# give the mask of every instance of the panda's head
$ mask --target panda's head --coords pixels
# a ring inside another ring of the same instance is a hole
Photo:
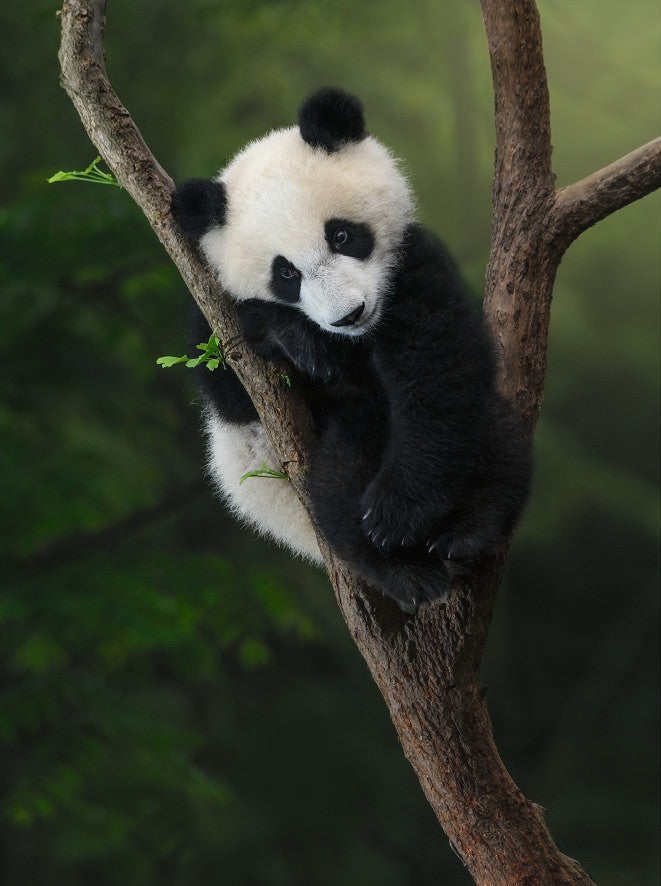
[[[325,89],[309,98],[299,110],[299,125],[273,132],[247,145],[213,181],[199,179],[184,183],[173,195],[172,210],[183,231],[198,242],[211,267],[217,271],[221,284],[237,300],[257,298],[295,306],[326,331],[358,336],[370,329],[380,317],[404,233],[413,216],[413,203],[407,181],[389,151],[365,131],[362,108],[356,98],[335,89]]]

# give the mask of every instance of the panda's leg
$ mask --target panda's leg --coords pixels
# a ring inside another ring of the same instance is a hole
[[[331,545],[341,557],[347,561],[365,581],[408,608],[444,597],[449,583],[447,564],[423,550],[403,552],[399,555],[387,555],[375,548],[366,538],[360,525],[359,494],[368,465],[355,448],[338,439],[334,444],[330,436],[325,442],[327,458],[314,459],[309,485],[317,517]],[[277,459],[259,422],[236,424],[223,419],[210,405],[205,416],[208,439],[208,467],[218,489],[235,516],[255,529],[308,560],[319,564],[323,563],[310,518],[287,480],[253,477],[240,482],[246,472],[258,470],[265,464],[272,467],[277,465]]]
[[[245,423],[230,422],[222,417],[210,404],[205,411],[205,427],[208,439],[208,468],[218,490],[236,516],[262,534],[266,535],[308,560],[318,563],[322,560],[311,521],[288,480],[260,477],[249,477],[240,482],[246,473],[260,470],[265,464],[271,468],[278,468],[278,461],[260,423],[256,421]]]
[[[370,408],[359,402],[355,410],[352,404],[345,404],[328,423],[312,456],[307,486],[316,520],[334,551],[353,568],[355,572],[369,584],[400,603],[404,609],[444,598],[450,585],[452,565],[435,555],[429,554],[424,545],[388,552],[371,544],[363,529],[360,502],[362,491],[378,468],[381,444],[384,437],[378,415],[370,415]]]
[[[317,504],[315,516],[330,545],[340,558],[346,561],[361,578],[374,588],[395,600],[405,609],[442,599],[446,596],[455,570],[454,565],[434,554],[429,553],[424,545],[395,552],[387,553],[371,544],[362,530],[358,507],[360,500],[359,496],[349,494],[352,478],[346,475],[332,487],[327,486],[322,500],[318,499],[319,489],[314,493]]]
[[[519,518],[529,494],[532,468],[531,448],[524,426],[504,400],[497,398],[493,404],[485,455],[481,470],[476,473],[460,507],[440,526],[430,542],[430,547],[442,556],[469,561],[483,553],[494,553],[502,549]]]

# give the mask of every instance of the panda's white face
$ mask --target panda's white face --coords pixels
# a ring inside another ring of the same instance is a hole
[[[366,332],[380,318],[389,281],[405,228],[413,219],[412,197],[405,178],[387,149],[372,137],[349,143],[332,152],[310,146],[301,138],[298,126],[274,132],[248,145],[219,175],[227,194],[226,224],[208,230],[199,242],[210,265],[217,271],[222,286],[238,300],[252,299],[273,300],[296,306],[325,331],[357,336]]]

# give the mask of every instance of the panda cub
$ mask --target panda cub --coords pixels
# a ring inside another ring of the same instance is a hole
[[[413,200],[408,183],[390,152],[365,130],[362,107],[356,98],[333,88],[313,94],[299,109],[298,126],[277,130],[247,145],[214,180],[191,179],[175,189],[171,210],[182,231],[198,245],[224,288],[235,299],[246,341],[263,357],[288,361],[300,374],[317,433],[306,480],[314,519],[336,553],[364,579],[407,608],[432,601],[446,594],[454,566],[502,548],[526,501],[530,474],[529,444],[519,422],[495,388],[495,355],[485,327],[446,249],[415,222]],[[286,480],[241,479],[249,470],[279,466],[251,402],[231,368],[200,374],[205,398],[210,470],[231,508],[248,523],[311,560],[322,562],[312,522]],[[196,343],[209,337],[209,328],[199,314]]]

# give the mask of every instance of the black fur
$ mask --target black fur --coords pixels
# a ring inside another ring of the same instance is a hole
[[[209,371],[205,365],[195,368],[196,378],[203,397],[225,421],[240,425],[258,421],[258,415],[252,402],[235,373],[228,364],[223,364],[213,371]],[[188,334],[189,353],[194,353],[196,345],[209,339],[211,331],[206,319],[195,302],[193,302],[189,323]]]
[[[225,188],[222,183],[205,179],[195,178],[185,182],[174,191],[171,200],[171,211],[180,228],[191,241],[196,242],[211,228],[225,224],[227,204],[227,198]]]
[[[341,254],[361,260],[366,260],[372,253],[374,246],[374,236],[369,226],[365,224],[353,222],[341,219],[330,219],[325,224],[324,228],[326,241],[333,252]]]
[[[354,96],[335,88],[324,88],[308,98],[301,106],[297,117],[302,138],[313,147],[321,147],[329,153],[339,150],[345,143],[361,141],[366,135],[362,105]]]
[[[297,302],[300,297],[301,274],[295,266],[287,259],[283,256],[279,255],[273,259],[271,266],[271,276],[270,287],[272,294],[280,300],[290,304]]]
[[[316,519],[334,549],[368,581],[404,604],[420,604],[442,596],[460,563],[502,548],[520,513],[528,495],[530,472],[529,446],[522,426],[495,390],[495,359],[481,317],[473,307],[453,262],[442,245],[416,224],[409,228],[385,317],[369,339],[369,361],[360,390],[335,401],[311,463],[308,486]]]
[[[359,340],[325,332],[296,308],[281,304],[252,299],[238,303],[237,308],[247,340],[256,352],[267,359],[276,360],[284,356],[306,377],[315,382],[328,382],[348,376],[354,372],[354,364],[365,351]]]

